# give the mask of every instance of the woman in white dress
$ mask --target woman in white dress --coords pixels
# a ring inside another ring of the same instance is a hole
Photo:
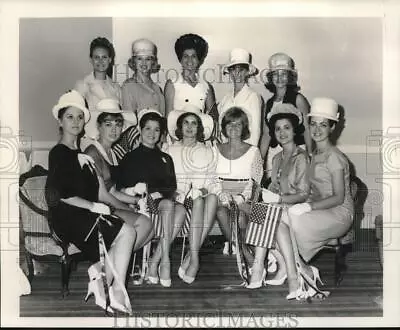
[[[247,224],[246,209],[245,205],[252,198],[253,180],[259,185],[263,174],[263,165],[260,150],[256,147],[244,142],[249,136],[249,125],[246,113],[240,107],[233,107],[226,111],[222,121],[222,133],[228,140],[228,142],[217,145],[218,151],[218,159],[216,172],[222,184],[223,194],[221,194],[223,198],[217,212],[217,217],[221,230],[226,238],[231,242],[231,229],[229,215],[229,209],[225,201],[232,198],[239,207],[239,226],[245,231]],[[247,259],[252,259],[251,254],[244,251]],[[224,250],[226,254],[228,244],[226,241]]]
[[[250,53],[243,49],[237,48],[231,51],[230,56],[230,63],[225,66],[223,70],[224,74],[229,74],[230,79],[233,83],[232,90],[222,98],[218,105],[219,119],[219,128],[220,128],[223,116],[227,110],[234,106],[240,107],[246,114],[248,118],[250,135],[244,142],[248,143],[254,146],[258,146],[261,134],[262,122],[262,97],[248,86],[248,78],[257,74],[258,70],[251,62],[251,57]],[[227,138],[223,135],[221,135],[219,140],[226,142]]]
[[[176,129],[169,132],[179,141],[168,147],[167,151],[173,159],[177,181],[177,201],[185,204],[188,203],[192,205],[192,214],[190,222],[190,235],[189,233],[190,250],[179,269],[178,274],[183,281],[190,284],[194,281],[200,267],[199,256],[199,252],[204,241],[211,229],[215,217],[218,199],[216,194],[220,191],[218,181],[215,175],[215,154],[214,150],[204,144],[205,133],[203,124],[204,118],[209,116],[201,113],[197,114],[190,112],[180,111],[173,111],[170,115],[175,112],[179,112],[180,114],[176,122]],[[211,118],[207,119],[212,122]]]
[[[204,79],[199,73],[199,68],[203,63],[207,55],[208,49],[208,44],[201,36],[194,34],[185,34],[176,40],[175,47],[175,52],[183,70],[175,81],[168,79],[165,86],[164,91],[166,106],[166,116],[173,110],[182,110],[187,104],[200,108],[203,113],[210,114],[217,121],[218,113],[215,100],[215,94],[212,85]]]

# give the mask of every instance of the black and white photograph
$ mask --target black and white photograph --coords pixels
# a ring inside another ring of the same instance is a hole
[[[5,3],[0,5],[2,50],[1,107],[1,278],[2,326],[210,327],[398,326],[400,223],[398,219],[400,160],[400,95],[400,7],[393,2],[353,1],[346,3],[299,1],[282,6],[277,1],[253,2],[114,2],[51,3],[44,1]]]

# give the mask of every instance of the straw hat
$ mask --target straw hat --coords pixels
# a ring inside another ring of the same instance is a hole
[[[75,90],[71,90],[60,97],[58,102],[52,109],[53,116],[58,120],[58,114],[60,109],[67,107],[74,107],[79,109],[83,111],[85,123],[87,123],[90,119],[91,115],[85,104],[85,101],[83,97],[80,93]]]
[[[310,114],[309,112],[308,117],[313,116],[315,116],[329,119],[337,122],[339,119],[338,105],[336,101],[332,99],[328,98],[320,97],[319,98],[315,98],[312,100]]]
[[[253,75],[257,73],[258,71],[257,67],[254,66],[251,62],[251,55],[247,50],[239,48],[236,48],[230,51],[230,62],[226,65],[224,66],[223,71],[224,74],[227,74],[230,67],[237,64],[247,64],[249,67],[249,75]]]
[[[293,105],[289,103],[277,103],[279,104],[274,104],[274,105],[269,113],[268,112],[267,117],[268,123],[272,117],[273,116],[277,114],[291,114],[297,116],[300,124],[303,122],[303,116],[299,109],[298,109]]]
[[[177,139],[175,132],[177,128],[177,121],[180,116],[185,113],[189,112],[194,113],[199,116],[204,128],[204,137],[206,141],[210,138],[214,128],[214,123],[213,119],[210,115],[202,113],[200,108],[190,104],[188,104],[181,110],[174,110],[169,113],[167,120],[168,131],[171,136],[175,139]]]
[[[291,57],[284,53],[275,53],[269,58],[268,63],[268,71],[270,72],[278,70],[285,70],[289,71],[296,72],[294,60]]]

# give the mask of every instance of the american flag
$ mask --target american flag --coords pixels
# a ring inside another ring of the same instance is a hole
[[[250,221],[246,233],[245,243],[252,245],[266,248],[270,249],[274,247],[276,233],[282,213],[283,207],[279,205],[274,204],[270,204],[255,202],[252,206],[251,210]]]
[[[121,135],[121,136],[117,142],[113,145],[112,150],[116,156],[116,157],[119,163],[122,160],[125,155],[125,154],[134,149],[140,144],[139,139],[140,133],[137,127],[138,126],[132,126],[125,130]]]
[[[193,199],[191,197],[187,197],[185,200],[183,205],[184,205],[186,213],[186,217],[184,221],[180,235],[182,237],[186,237],[188,234],[190,230],[190,225],[192,214],[193,203]]]
[[[152,221],[155,232],[155,237],[162,237],[163,230],[162,226],[161,219],[158,208],[158,206],[154,200],[151,196],[151,194],[147,194],[147,201],[148,213],[149,211],[151,221]]]

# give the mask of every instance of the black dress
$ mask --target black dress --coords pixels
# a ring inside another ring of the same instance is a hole
[[[137,148],[127,153],[118,166],[115,172],[115,176],[118,189],[135,186],[139,182],[147,183],[149,193],[158,192],[165,198],[172,198],[177,188],[174,166],[172,158],[167,154],[161,151],[158,147],[149,148],[141,144]]]
[[[49,154],[49,171],[46,184],[46,199],[49,209],[49,218],[57,235],[64,241],[73,243],[94,262],[99,260],[99,252],[97,231],[95,229],[86,242],[84,241],[90,230],[94,224],[98,215],[86,209],[73,206],[60,200],[76,196],[92,202],[98,202],[98,195],[99,185],[96,173],[92,173],[88,165],[80,166],[78,159],[79,150],[73,150],[62,144],[59,144],[52,148]],[[107,217],[111,224],[100,220],[100,229],[103,235],[106,246],[109,247],[122,227],[123,221],[118,219]]]

